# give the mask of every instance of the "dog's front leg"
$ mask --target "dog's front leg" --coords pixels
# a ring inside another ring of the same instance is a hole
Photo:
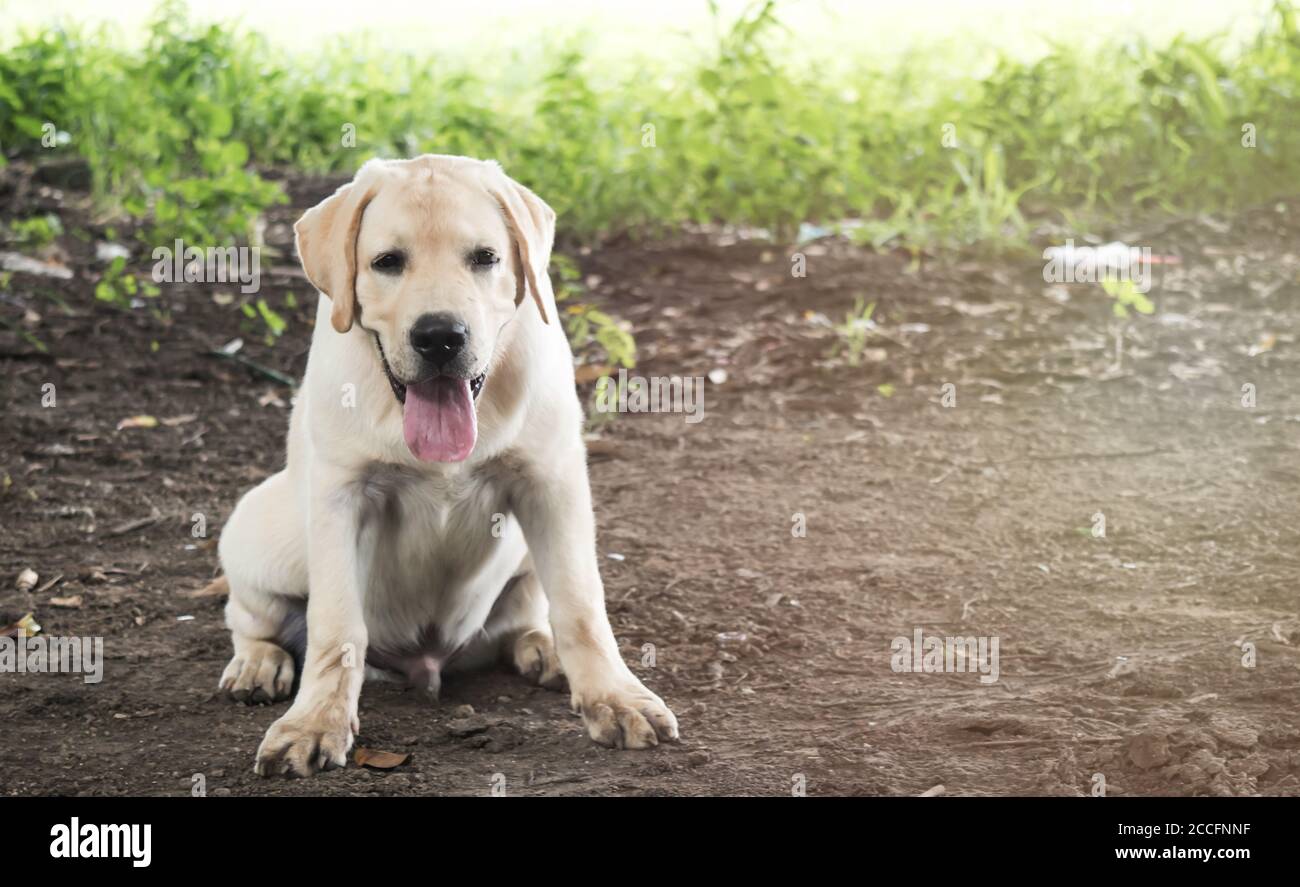
[[[677,740],[677,721],[671,710],[632,673],[621,657],[607,616],[595,545],[595,526],[584,453],[579,449],[561,463],[533,469],[519,496],[515,507],[548,602],[558,657],[570,683],[572,707],[581,714],[592,739],[604,745],[633,749],[657,745],[660,740]]]
[[[255,771],[260,775],[308,776],[319,770],[344,766],[358,726],[357,705],[363,679],[367,637],[359,585],[357,507],[347,489],[347,473],[327,466],[313,466],[308,522],[309,593],[307,611],[308,640],[300,688],[291,708],[270,727],[258,750]]]

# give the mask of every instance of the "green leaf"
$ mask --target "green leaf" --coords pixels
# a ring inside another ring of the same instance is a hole
[[[248,147],[243,142],[231,142],[226,144],[222,150],[222,157],[226,166],[241,168],[247,164],[249,157]]]
[[[257,310],[273,336],[278,337],[285,331],[286,324],[283,318],[272,309],[264,299],[257,300]]]

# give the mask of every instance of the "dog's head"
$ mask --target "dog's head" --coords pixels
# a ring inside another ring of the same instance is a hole
[[[499,336],[529,293],[544,322],[547,318],[542,290],[554,234],[554,211],[532,192],[507,177],[497,164],[458,157],[427,155],[408,161],[370,161],[349,184],[303,215],[295,226],[298,252],[309,281],[331,299],[331,325],[342,334],[358,324],[374,339],[377,356],[403,409],[405,439],[413,455],[425,461],[461,461],[471,453],[477,436],[475,402],[490,372]]]

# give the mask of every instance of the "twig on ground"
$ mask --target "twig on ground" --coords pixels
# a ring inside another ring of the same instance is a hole
[[[294,379],[276,370],[266,367],[240,355],[228,353],[218,350],[205,351],[207,355],[229,360],[242,365],[272,380],[296,390],[297,384]]]

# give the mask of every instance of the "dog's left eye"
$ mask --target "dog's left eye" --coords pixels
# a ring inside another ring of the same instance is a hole
[[[404,265],[404,258],[401,253],[392,252],[382,254],[373,260],[371,265],[375,270],[387,273],[396,273],[401,271]]]
[[[469,256],[470,264],[476,267],[488,267],[499,263],[499,258],[494,250],[487,248],[481,248],[472,252]]]

